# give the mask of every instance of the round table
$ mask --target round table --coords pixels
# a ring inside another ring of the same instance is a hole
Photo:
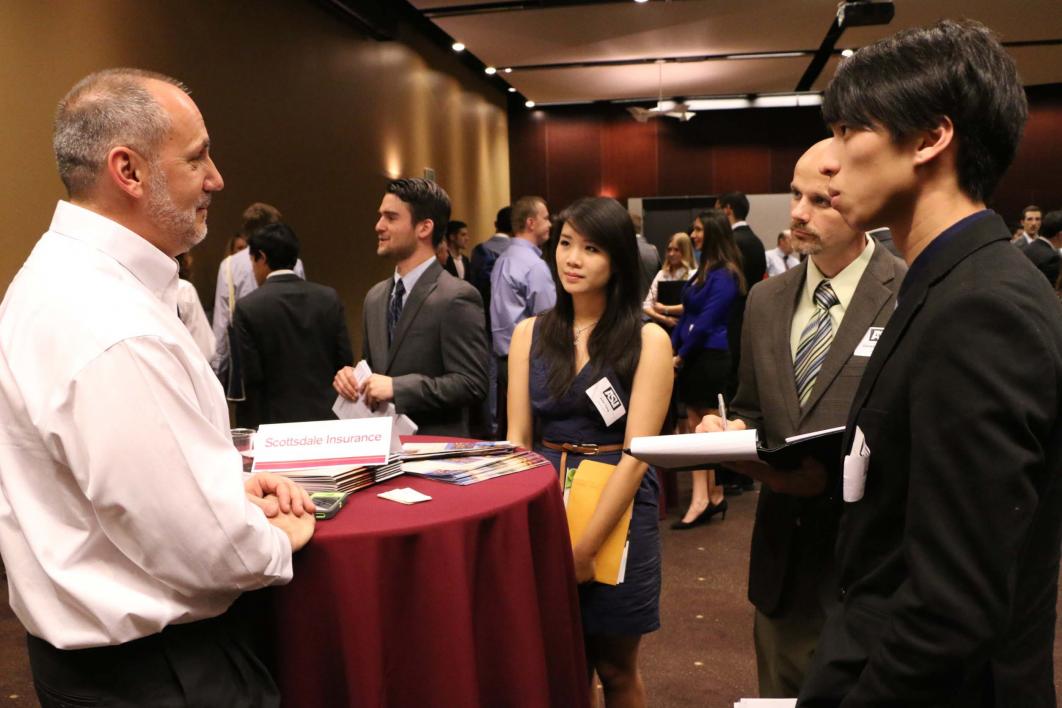
[[[294,557],[294,582],[273,590],[275,674],[286,706],[461,706],[576,707],[590,704],[577,593],[565,515],[555,470],[548,465],[468,486],[457,486],[405,475],[354,493],[334,519],[318,522],[313,540]],[[378,498],[377,493],[408,486],[432,497],[431,501],[408,506]]]

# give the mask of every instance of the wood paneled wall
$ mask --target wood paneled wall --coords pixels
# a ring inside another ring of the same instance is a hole
[[[528,110],[516,102],[510,102],[510,181],[514,198],[524,194],[541,194],[556,212],[578,197],[590,195],[613,196],[622,202],[631,197],[700,195],[736,190],[752,194],[787,192],[796,160],[812,143],[828,135],[817,107],[702,112],[685,124],[668,117],[637,123],[622,107],[606,104]],[[1025,205],[1033,202],[1048,211],[1062,207],[1062,85],[1029,88],[1030,117],[1016,160],[1003,179],[990,205],[1014,223]]]
[[[4,290],[51,219],[56,200],[65,197],[51,153],[51,125],[56,103],[77,80],[95,70],[115,66],[138,66],[172,75],[189,84],[211,134],[213,156],[226,182],[211,205],[208,236],[195,250],[195,281],[203,301],[210,305],[225,241],[239,228],[241,211],[254,200],[276,204],[299,235],[308,278],[335,288],[345,304],[355,351],[360,350],[361,308],[365,292],[394,269],[391,262],[376,257],[375,214],[389,176],[420,176],[430,166],[454,201],[454,217],[469,222],[475,239],[490,237],[497,208],[510,201],[506,96],[446,48],[433,43],[417,27],[399,25],[397,41],[379,42],[365,37],[317,3],[304,0],[256,0],[252,2],[143,2],[139,0],[33,0],[29,2],[0,2],[0,93],[5,99],[0,115],[0,159],[6,178],[0,201],[5,220],[0,262],[0,293]]]

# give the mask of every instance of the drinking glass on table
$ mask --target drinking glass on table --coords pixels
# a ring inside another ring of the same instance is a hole
[[[256,430],[247,428],[232,428],[230,432],[234,446],[239,451],[243,458],[243,471],[248,474],[251,471],[254,459],[253,446],[253,440]]]

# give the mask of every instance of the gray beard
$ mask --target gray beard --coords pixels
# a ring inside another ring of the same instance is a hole
[[[197,227],[195,210],[190,213],[177,209],[168,191],[168,183],[163,172],[156,167],[152,171],[152,177],[149,183],[151,190],[147,205],[149,215],[152,221],[162,233],[179,241],[182,248],[181,253],[186,252],[205,239],[207,232],[205,223],[201,230]]]

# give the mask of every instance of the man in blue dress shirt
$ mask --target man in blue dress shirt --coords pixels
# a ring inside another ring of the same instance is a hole
[[[497,430],[500,437],[506,430],[507,361],[512,333],[519,322],[552,308],[556,301],[556,288],[548,266],[542,258],[542,247],[548,239],[551,225],[547,205],[541,197],[529,196],[518,199],[512,207],[513,238],[510,245],[498,258],[491,275],[491,290],[490,313],[492,347],[498,362],[498,383]]]

